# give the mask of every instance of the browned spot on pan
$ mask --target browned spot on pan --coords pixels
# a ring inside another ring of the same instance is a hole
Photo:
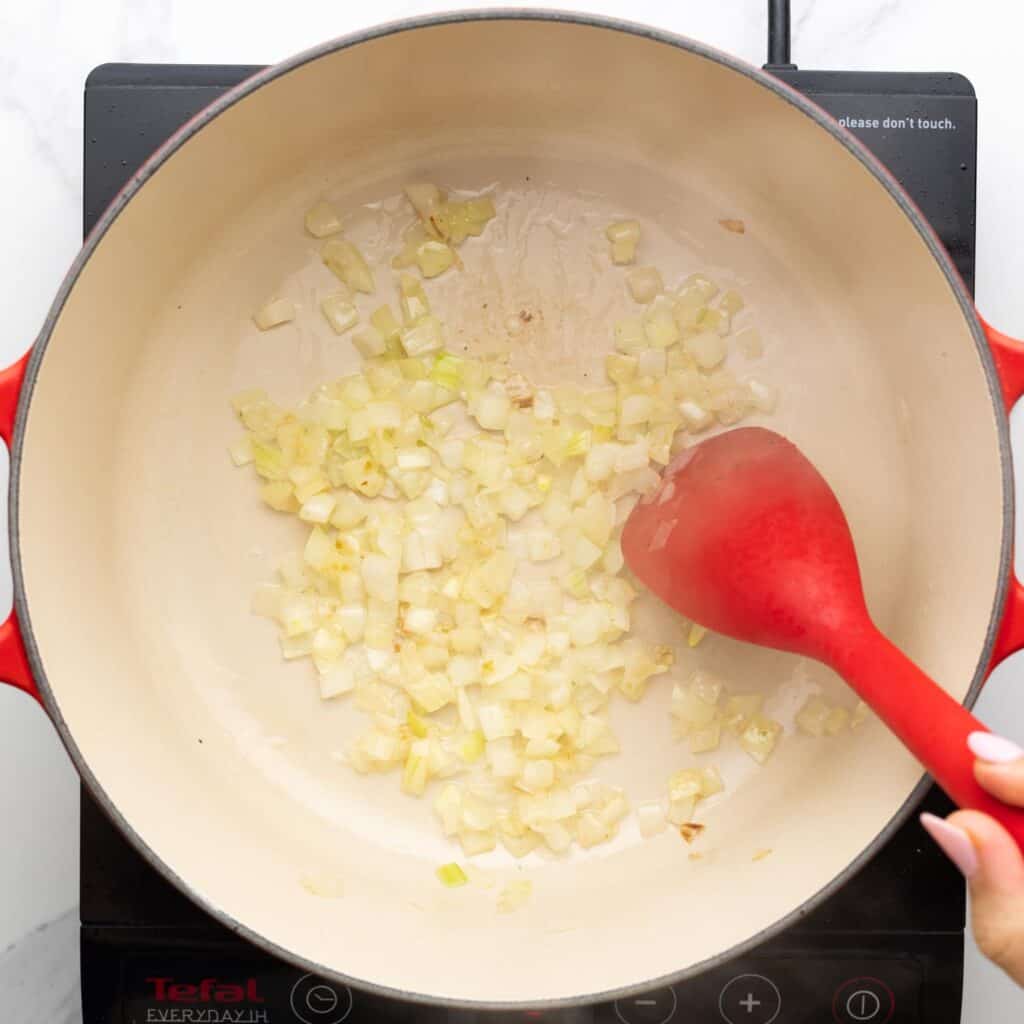
[[[679,832],[681,837],[688,843],[692,843],[705,829],[705,825],[693,822],[687,822],[679,825]]]

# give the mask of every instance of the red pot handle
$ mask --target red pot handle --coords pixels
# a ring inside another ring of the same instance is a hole
[[[1024,343],[1002,333],[980,318],[983,325],[999,378],[1005,407],[1007,414],[1024,394]],[[1012,570],[1001,622],[989,667],[989,672],[1007,657],[1024,647],[1024,587]]]
[[[16,614],[13,609],[7,620],[0,625],[0,681],[15,686],[41,702],[41,696],[33,678]],[[26,353],[21,359],[0,373],[0,436],[10,450],[12,444],[16,411],[30,353]]]

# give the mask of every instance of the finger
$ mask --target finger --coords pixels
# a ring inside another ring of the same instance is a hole
[[[991,733],[978,731],[970,734],[966,743],[977,759],[974,769],[976,779],[982,787],[1002,801],[1017,806],[1024,806],[1024,751],[1013,742]]]
[[[1001,765],[979,761],[975,762],[974,773],[979,785],[1002,802],[1019,807],[1024,807],[1024,760],[1009,764]]]
[[[972,926],[977,943],[982,952],[1000,966],[1019,984],[1024,984],[1024,859],[1015,841],[1003,827],[986,815],[973,811],[959,811],[945,821],[930,815],[922,815],[922,823],[940,846],[967,878],[971,894]]]
[[[998,899],[1024,899],[1024,858],[1016,842],[1003,826],[987,815],[980,812],[967,810],[954,812],[945,823],[966,834],[976,857],[976,869],[966,873],[974,897]],[[1024,917],[1018,923],[1024,935]]]

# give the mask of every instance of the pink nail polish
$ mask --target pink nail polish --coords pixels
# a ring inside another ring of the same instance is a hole
[[[967,739],[967,744],[972,753],[981,760],[995,764],[1003,764],[1016,761],[1024,757],[1024,750],[1008,739],[989,732],[980,731],[970,733]]]
[[[975,874],[978,868],[977,854],[970,838],[963,830],[934,815],[926,813],[920,816],[921,824],[936,843],[964,876],[969,879]]]

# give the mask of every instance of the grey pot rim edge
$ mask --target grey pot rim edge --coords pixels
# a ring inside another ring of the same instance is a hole
[[[677,983],[720,966],[753,949],[800,921],[851,879],[868,862],[910,816],[932,784],[925,775],[879,834],[831,881],[797,907],[760,932],[718,954],[674,972],[615,989],[545,1000],[501,1001],[451,999],[373,983],[301,957],[245,925],[192,888],[163,861],[125,819],[92,772],[63,717],[47,677],[33,631],[24,582],[19,541],[19,483],[24,440],[23,429],[39,369],[57,321],[81,271],[121,211],[158,168],[208,122],[264,85],[326,55],[389,35],[453,23],[511,20],[574,24],[637,36],[691,53],[737,72],[794,106],[837,140],[871,173],[909,219],[946,278],[970,330],[987,379],[999,439],[1003,484],[1003,518],[999,577],[986,638],[964,705],[972,707],[981,690],[1000,624],[1012,566],[1014,498],[1008,419],[1002,403],[1000,384],[980,319],[963,283],[930,225],[894,178],[859,141],[810,100],[762,70],[709,46],[670,32],[614,18],[540,9],[464,10],[391,22],[332,40],[255,74],[205,108],[168,139],[128,181],[89,235],[63,281],[32,350],[18,402],[10,461],[9,503],[9,540],[14,583],[14,604],[32,671],[47,711],[78,772],[89,791],[138,853],[160,874],[226,928],[270,954],[310,972],[376,995],[428,1005],[484,1010],[555,1009],[609,1001]]]

